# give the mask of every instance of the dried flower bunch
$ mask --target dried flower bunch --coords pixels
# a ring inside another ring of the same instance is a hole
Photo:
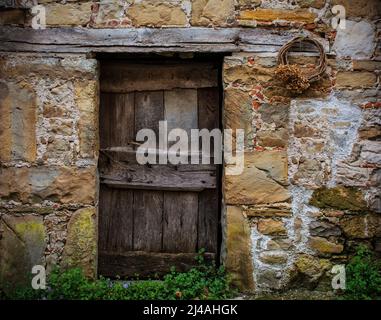
[[[327,60],[325,52],[323,47],[320,42],[317,41],[308,37],[297,37],[292,40],[282,47],[278,55],[278,66],[275,72],[276,78],[283,82],[287,89],[298,94],[302,93],[309,88],[311,83],[317,81],[321,78],[325,71],[327,66]],[[319,60],[316,66],[313,71],[305,75],[302,70],[299,66],[294,64],[290,65],[288,62],[288,54],[291,48],[297,43],[301,44],[302,42],[311,43],[318,49],[319,53]]]
[[[275,72],[276,77],[285,84],[287,89],[291,91],[295,92],[299,94],[306,90],[310,87],[310,83],[308,79],[303,75],[301,69],[296,65],[279,65]]]

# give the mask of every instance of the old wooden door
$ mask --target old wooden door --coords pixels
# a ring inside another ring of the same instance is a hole
[[[217,255],[219,222],[219,167],[211,162],[211,165],[171,164],[141,165],[136,162],[136,133],[143,128],[153,129],[158,134],[159,120],[168,120],[168,131],[172,128],[181,128],[187,130],[199,128],[215,129],[219,127],[219,109],[218,64],[210,62],[158,61],[120,61],[103,61],[101,71],[100,135],[100,159],[99,163],[100,181],[99,210],[99,245],[98,264],[99,274],[111,277],[117,276],[126,277],[151,277],[168,272],[173,265],[179,270],[185,270],[195,263],[195,255],[201,249],[205,249],[207,258],[215,259]]]

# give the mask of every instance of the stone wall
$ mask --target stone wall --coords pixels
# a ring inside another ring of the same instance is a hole
[[[296,96],[287,91],[274,77],[274,70],[277,64],[276,54],[270,52],[257,54],[241,53],[226,57],[223,71],[225,95],[224,116],[226,128],[245,128],[245,170],[241,176],[224,176],[224,197],[228,221],[239,215],[245,224],[238,237],[237,230],[230,231],[228,222],[225,237],[229,243],[224,253],[238,286],[259,292],[299,288],[323,290],[331,290],[332,266],[346,263],[359,243],[365,244],[380,255],[381,228],[380,175],[381,155],[380,128],[381,118],[379,82],[381,64],[377,26],[368,19],[361,19],[365,11],[350,9],[351,20],[347,20],[347,29],[325,34],[330,43],[329,65],[325,77],[313,85],[303,94]],[[302,68],[316,62],[316,58],[308,54],[299,53],[290,58],[290,63],[299,64]],[[239,252],[246,247],[251,247],[250,257]],[[241,265],[236,260],[236,255],[241,255]],[[247,270],[254,270],[251,275]]]
[[[223,260],[239,289],[251,291],[285,290],[295,288],[330,290],[331,265],[345,263],[358,243],[364,243],[381,254],[381,130],[381,103],[379,87],[381,64],[380,37],[380,1],[354,0],[177,0],[59,1],[43,0],[47,15],[47,27],[125,28],[158,27],[224,27],[271,28],[278,33],[286,32],[297,35],[310,31],[316,38],[328,43],[329,64],[325,77],[298,96],[291,94],[274,77],[277,51],[266,47],[266,38],[253,52],[247,51],[226,56],[223,68],[224,101],[223,118],[224,128],[245,129],[245,170],[240,176],[225,176],[223,180]],[[0,59],[0,283],[7,279],[25,280],[26,271],[36,264],[74,266],[83,266],[88,276],[96,275],[97,168],[98,144],[98,71],[96,59],[80,54],[32,54],[2,52]],[[32,17],[27,9],[18,6],[16,2],[14,6],[0,11],[0,25],[30,27]],[[344,5],[347,10],[346,30],[332,30],[330,9],[337,4]],[[300,53],[291,57],[291,62],[309,67],[317,59],[309,53]]]
[[[49,268],[57,264],[82,265],[88,275],[94,275],[96,270],[96,240],[95,235],[96,219],[97,186],[96,177],[97,173],[98,109],[98,73],[96,60],[87,59],[83,56],[66,56],[58,57],[22,54],[1,54],[0,59],[0,146],[0,222],[0,282],[18,275],[24,278],[31,270],[31,265],[44,264]]]

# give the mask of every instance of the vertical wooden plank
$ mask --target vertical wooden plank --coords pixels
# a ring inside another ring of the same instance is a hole
[[[187,131],[189,138],[190,136],[190,130],[198,128],[197,94],[197,90],[193,89],[176,89],[169,91],[165,91],[164,102],[165,100],[165,118],[168,122],[168,132],[175,128],[179,128],[183,129]]]
[[[100,116],[101,147],[101,148],[118,147],[126,147],[130,141],[133,141],[135,137],[134,126],[134,93],[120,94],[109,94],[101,93]]]
[[[104,250],[112,252],[120,252],[132,250],[133,228],[133,191],[121,189],[116,189],[110,188],[102,184],[100,188],[99,213],[99,246],[101,251]]]
[[[109,228],[111,217],[107,210],[109,206],[114,206],[110,201],[110,194],[107,187],[101,184],[99,192],[98,225],[98,251],[107,250],[107,246],[109,233],[110,228]]]
[[[135,92],[135,135],[140,129],[148,128],[154,130],[158,137],[159,121],[164,119],[163,112],[164,114],[163,95],[163,91],[147,91],[143,92]]]
[[[198,194],[191,192],[164,192],[164,211],[163,244],[163,251],[172,253],[181,252],[185,253],[196,252],[197,242],[197,226],[198,204]]]
[[[201,88],[197,90],[198,96],[198,124],[200,129],[206,129],[211,130],[219,128],[219,95],[218,88]],[[214,157],[215,143],[214,138],[210,142],[210,154]],[[200,149],[202,146],[202,142],[200,142]]]
[[[207,189],[200,193],[199,194],[198,236],[197,243],[198,250],[204,248],[207,252],[216,253],[218,246],[218,232],[219,222],[218,217],[219,213],[218,198],[218,189]]]
[[[101,93],[100,96],[99,124],[100,128],[99,127],[100,133],[100,149],[107,148],[110,144],[111,139],[110,135],[112,132],[110,126],[111,121],[110,123],[111,114],[110,109],[112,109],[112,94],[105,93]]]
[[[125,147],[129,145],[127,144],[135,139],[134,122],[134,93],[130,93],[126,94],[117,94],[115,97],[114,112],[114,116],[110,125],[113,134],[112,136],[113,138],[111,146]]]
[[[207,128],[205,129],[211,130],[219,127],[219,91],[217,87],[210,88],[201,88],[197,90],[198,100],[198,124],[200,129]]]
[[[162,231],[163,209],[163,191],[146,191],[140,190],[138,191],[134,191],[134,239],[133,237],[134,250],[153,252],[160,252],[162,248]]]
[[[162,248],[162,230],[163,208],[163,192],[157,191],[134,191],[134,250],[148,251],[155,252],[160,252]],[[135,92],[135,134],[140,130],[146,128],[154,130],[158,138],[159,125],[159,121],[163,119],[164,108],[163,101],[163,91],[145,91],[145,92]]]
[[[198,228],[198,250],[203,248],[208,252],[217,252],[218,245],[219,209],[218,200],[219,202],[219,193],[218,189],[211,189],[209,190],[205,190],[199,194],[199,205]],[[219,91],[217,87],[210,88],[198,88],[198,120],[199,128],[201,129],[205,128],[209,130],[212,130],[219,127]],[[211,141],[211,150],[214,150],[214,141]]]

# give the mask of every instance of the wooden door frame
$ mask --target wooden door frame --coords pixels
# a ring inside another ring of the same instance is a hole
[[[222,53],[190,53],[187,52],[183,53],[173,53],[176,57],[165,57],[152,53],[131,53],[105,53],[97,54],[97,58],[99,65],[104,61],[114,61],[119,59],[124,60],[130,60],[131,62],[142,61],[142,59],[162,61],[182,63],[187,63],[191,64],[198,61],[217,62],[218,68],[219,115],[218,124],[219,122],[219,129],[223,131],[223,82],[223,67],[224,57],[231,54],[230,52],[221,54]],[[223,233],[224,224],[226,220],[223,216],[224,212],[223,195],[223,156],[222,157],[222,164],[217,165],[218,174],[217,177],[217,183],[219,187],[218,198],[218,217],[217,240],[217,250],[215,260],[216,264],[219,265],[223,262],[221,258],[223,248],[225,247]],[[99,229],[97,229],[97,247],[99,242]],[[100,192],[100,182],[98,178],[97,188]],[[99,85],[101,81],[101,73],[99,76]],[[98,259],[99,255],[97,251],[97,266],[98,264]],[[99,206],[97,217],[99,220]],[[99,164],[97,164],[97,172],[99,169]],[[99,202],[99,191],[98,193],[98,204]],[[97,228],[100,226],[97,222]]]

